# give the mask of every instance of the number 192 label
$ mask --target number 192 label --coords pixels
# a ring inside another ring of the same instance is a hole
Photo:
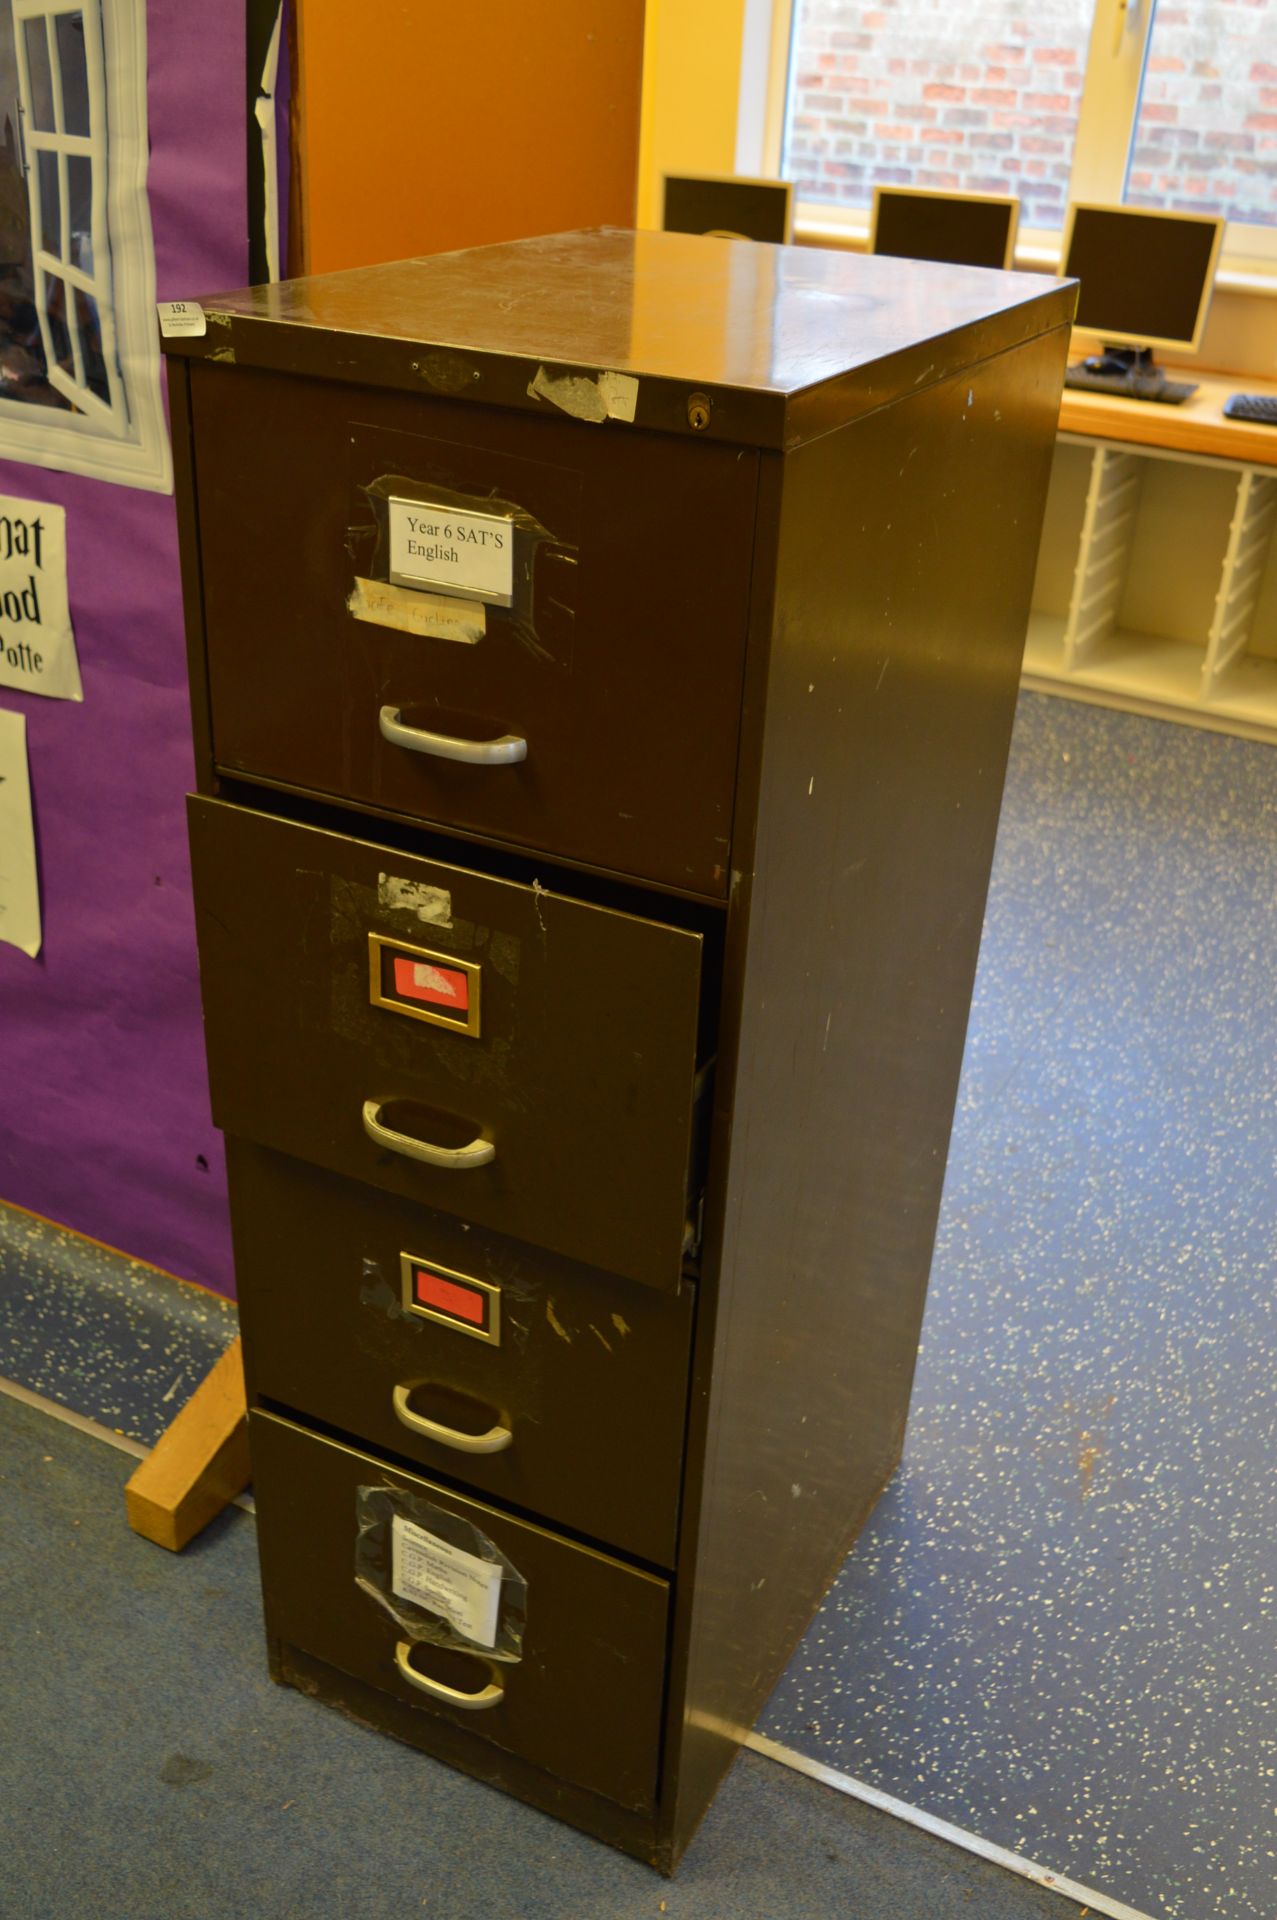
[[[161,335],[166,338],[184,336],[204,336],[207,330],[206,318],[202,305],[193,301],[172,301],[158,304],[157,311]]]

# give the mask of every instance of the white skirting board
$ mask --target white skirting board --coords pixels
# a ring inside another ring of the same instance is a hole
[[[7,1378],[0,1376],[0,1393],[45,1414],[87,1436],[100,1441],[136,1459],[145,1458],[151,1449],[131,1437],[113,1430]],[[231,1504],[251,1515],[255,1515],[255,1506],[251,1494],[242,1492]]]
[[[1154,1920],[1152,1916],[1028,1860],[1007,1849],[897,1799],[869,1785],[755,1732],[744,1743],[749,1749],[814,1780],[1061,1895],[1093,1913],[1114,1920]]]

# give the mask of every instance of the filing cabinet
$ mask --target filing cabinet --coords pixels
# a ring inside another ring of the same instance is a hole
[[[213,1114],[226,1137],[272,1674],[670,1872],[900,1453],[975,966],[1074,295],[1051,279],[693,237],[599,230],[362,269],[202,301],[205,333],[167,342],[197,765],[190,825]]]

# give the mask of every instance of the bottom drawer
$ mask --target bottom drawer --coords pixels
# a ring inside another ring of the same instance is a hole
[[[255,1412],[250,1420],[267,1632],[429,1716],[443,1717],[555,1776],[639,1812],[653,1808],[656,1798],[670,1592],[667,1582],[444,1489],[273,1415]]]

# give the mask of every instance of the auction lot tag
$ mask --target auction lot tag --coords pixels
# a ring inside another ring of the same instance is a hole
[[[164,338],[187,336],[197,337],[206,335],[207,327],[206,318],[202,305],[193,301],[172,301],[158,304],[157,311],[161,333]]]

